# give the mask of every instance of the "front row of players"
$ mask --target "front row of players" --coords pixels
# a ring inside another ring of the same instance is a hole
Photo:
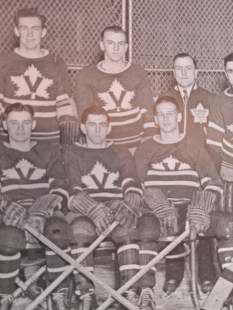
[[[154,107],[155,121],[160,129],[160,134],[142,144],[137,150],[135,156],[136,166],[130,153],[121,147],[117,147],[107,142],[107,135],[111,129],[108,115],[101,107],[91,106],[83,112],[81,128],[86,137],[86,145],[76,143],[64,150],[63,159],[56,145],[41,144],[31,141],[31,133],[35,125],[32,107],[18,103],[8,106],[5,112],[4,128],[8,131],[9,141],[1,144],[0,151],[1,186],[2,192],[0,208],[1,215],[0,234],[0,277],[1,309],[10,309],[12,300],[11,295],[15,288],[14,282],[19,272],[21,256],[25,256],[30,267],[38,264],[38,251],[45,255],[49,281],[53,281],[66,267],[66,263],[54,253],[43,246],[38,250],[38,241],[23,230],[26,223],[43,233],[48,238],[75,258],[103,231],[115,220],[119,222],[110,237],[116,244],[121,286],[125,283],[157,254],[158,248],[157,240],[161,233],[177,234],[184,230],[186,218],[190,223],[192,232],[209,236],[216,236],[219,240],[219,258],[222,268],[231,264],[233,254],[229,249],[233,244],[232,234],[226,217],[218,211],[218,204],[223,188],[221,180],[217,174],[206,151],[201,148],[197,149],[185,136],[180,135],[178,123],[182,120],[178,102],[173,98],[164,96],[157,100]],[[142,310],[155,309],[155,302],[153,290],[155,283],[155,268],[152,268],[125,293],[125,297]],[[93,283],[77,272],[73,276],[77,302],[82,304],[82,309],[97,309]],[[175,264],[166,262],[166,280],[164,289],[173,291],[182,280],[184,263],[182,259]],[[52,296],[56,309],[60,310],[69,309],[67,298],[70,279],[69,277],[57,287]],[[92,254],[82,263],[93,271]],[[182,246],[175,248],[174,253],[180,253]]]

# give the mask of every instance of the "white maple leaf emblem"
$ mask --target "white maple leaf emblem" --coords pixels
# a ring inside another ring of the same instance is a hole
[[[30,65],[23,75],[17,76],[11,76],[11,80],[18,88],[15,92],[15,96],[19,97],[24,96],[31,95],[31,99],[33,100],[38,96],[47,99],[49,98],[49,94],[47,90],[53,83],[53,79],[44,78],[39,71],[34,65]]]
[[[181,162],[175,158],[171,157],[173,156],[171,154],[170,157],[166,158],[161,162],[160,163],[152,164],[151,167],[156,170],[184,170],[192,168],[187,164]]]
[[[108,111],[111,110],[115,110],[120,111],[121,109],[124,110],[128,110],[133,108],[131,102],[135,95],[134,91],[128,91],[124,89],[124,88],[119,81],[115,79],[107,92],[99,93],[98,92],[98,96],[105,104],[104,108]]]
[[[116,188],[118,187],[114,184],[119,178],[119,172],[109,172],[103,165],[103,164],[98,161],[97,161],[90,173],[82,177],[82,181],[84,185],[88,188],[97,189],[102,188],[109,189]]]
[[[15,168],[11,168],[3,170],[3,177],[10,179],[21,179],[23,175],[24,179],[36,180],[40,179],[45,175],[46,171],[45,169],[37,168],[32,165],[28,160],[22,159],[16,164]]]
[[[199,124],[205,123],[207,122],[207,118],[209,114],[209,110],[204,108],[204,107],[200,102],[196,107],[195,109],[191,109],[191,112],[194,117],[194,123],[201,123]]]

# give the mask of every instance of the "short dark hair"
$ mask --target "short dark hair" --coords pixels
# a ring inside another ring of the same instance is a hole
[[[10,113],[14,111],[18,112],[22,112],[24,111],[28,112],[31,116],[32,120],[34,116],[34,111],[32,107],[29,105],[24,105],[21,103],[17,102],[13,104],[8,105],[4,112],[4,119],[7,119]]]
[[[173,103],[176,107],[177,111],[180,112],[181,110],[181,105],[174,97],[170,96],[162,96],[158,98],[155,103],[153,109],[154,115],[158,114],[156,109],[159,104],[166,103]]]
[[[88,118],[88,117],[90,114],[95,115],[102,115],[106,116],[108,124],[109,122],[109,116],[107,112],[100,106],[96,105],[93,105],[85,109],[82,115],[81,119],[81,123],[84,124],[85,124]]]
[[[37,8],[25,8],[18,10],[18,11],[14,18],[14,23],[17,28],[19,24],[19,19],[23,17],[37,17],[39,18],[41,22],[42,28],[45,28],[46,18],[46,17],[38,12]]]
[[[231,53],[227,55],[224,59],[224,67],[225,69],[228,62],[233,62],[233,53]]]
[[[117,33],[121,33],[125,35],[126,39],[126,41],[128,40],[126,32],[120,27],[116,25],[112,25],[112,26],[105,27],[101,33],[100,36],[103,41],[104,35],[107,31],[109,31]]]
[[[197,62],[193,56],[192,57],[189,53],[181,52],[183,53],[176,54],[173,59],[173,64],[175,63],[176,59],[181,58],[183,58],[188,57],[192,59],[193,63],[195,68],[197,68]]]

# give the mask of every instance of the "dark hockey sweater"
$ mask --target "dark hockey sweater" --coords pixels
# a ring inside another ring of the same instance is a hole
[[[222,193],[223,185],[207,152],[204,148],[198,147],[187,139],[182,139],[178,142],[173,144],[164,144],[155,138],[140,145],[135,154],[135,157],[138,174],[141,182],[145,188],[158,187],[163,191],[165,195],[177,205],[190,202],[193,192],[200,188],[200,187],[215,192],[219,198]]]

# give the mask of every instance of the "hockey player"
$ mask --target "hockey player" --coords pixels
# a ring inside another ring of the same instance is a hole
[[[171,96],[181,103],[182,120],[179,124],[180,133],[183,133],[195,142],[197,146],[205,147],[214,163],[219,173],[220,159],[218,153],[213,151],[209,152],[209,148],[206,144],[206,137],[208,120],[210,107],[214,99],[214,94],[202,88],[197,84],[198,72],[196,60],[189,53],[181,53],[174,56],[173,61],[173,67],[174,77],[176,81],[176,85],[165,93],[164,95]],[[199,242],[197,249],[198,252],[205,253],[205,260],[200,265],[199,269],[201,281],[201,287],[204,293],[210,290],[214,284],[215,278],[214,272],[212,267],[211,250],[211,243],[210,239],[206,238]]]
[[[44,255],[44,247],[36,251],[39,245],[38,241],[27,232],[26,237],[22,226],[27,223],[37,230],[43,233],[52,241],[64,250],[68,249],[70,238],[68,226],[63,215],[66,211],[68,199],[67,185],[65,174],[64,165],[61,159],[58,145],[54,144],[39,143],[35,141],[31,141],[31,133],[36,125],[33,109],[28,105],[24,105],[20,103],[15,103],[8,106],[5,111],[3,125],[9,136],[9,142],[2,142],[0,148],[1,195],[0,215],[0,293],[3,298],[0,302],[0,308],[4,310],[10,308],[11,300],[10,295],[15,289],[15,279],[19,272],[21,260],[21,250],[25,260],[25,264],[28,271],[32,270],[37,265],[39,253],[46,258],[47,264],[47,269],[49,280],[54,280],[66,265],[64,261],[53,252],[47,249]],[[53,299],[57,310],[62,310],[67,309],[65,304],[66,300],[64,294],[67,293],[68,283],[68,278],[58,288],[53,294]],[[25,275],[29,273],[25,271]]]
[[[227,89],[216,97],[214,102],[211,107],[208,127],[207,142],[213,150],[217,151],[221,158],[221,167],[220,174],[223,180],[229,182],[233,182],[233,145],[232,141],[233,133],[233,109],[232,105],[233,91],[233,52],[225,57],[224,62],[225,71],[226,77],[230,85]]]
[[[93,105],[84,110],[82,117],[81,128],[86,137],[86,145],[76,143],[65,150],[64,156],[67,174],[70,184],[70,198],[68,206],[72,212],[70,226],[76,238],[72,247],[72,253],[79,253],[96,238],[96,234],[104,230],[115,220],[119,221],[119,225],[113,232],[111,236],[118,248],[117,250],[121,284],[123,284],[128,280],[144,265],[156,255],[156,240],[160,233],[159,222],[153,214],[142,213],[142,190],[135,173],[136,169],[131,154],[124,148],[120,148],[106,141],[106,137],[111,129],[107,112],[101,106]],[[155,283],[154,269],[150,271],[125,294],[130,301],[142,309],[154,309],[154,298],[152,290]],[[94,300],[93,284],[77,273],[75,279],[77,287],[77,293],[81,294],[79,299],[83,301],[83,309],[97,309],[89,307],[90,299]],[[86,263],[89,269],[93,271],[93,260],[89,259]]]
[[[71,92],[67,72],[67,68],[65,62],[59,55],[53,54],[41,47],[41,41],[46,35],[47,31],[45,27],[46,18],[33,8],[19,10],[14,19],[15,25],[14,32],[19,41],[19,46],[14,51],[0,56],[0,97],[1,111],[3,112],[6,107],[14,102],[18,102],[31,105],[35,112],[36,127],[32,134],[32,139],[36,141],[42,141],[59,143],[62,137],[62,143],[69,144],[75,139],[75,134],[77,130],[77,116],[76,107],[71,96]],[[7,134],[1,129],[1,135],[2,139],[6,140]]]
[[[115,144],[125,146],[133,152],[143,137],[154,135],[154,123],[151,117],[153,100],[148,78],[144,70],[139,66],[124,60],[128,47],[126,34],[119,26],[111,26],[104,29],[101,34],[100,48],[104,53],[104,60],[96,64],[91,65],[82,70],[77,78],[75,92],[75,101],[77,105],[79,117],[89,105],[101,105],[109,114],[112,129],[108,137]]]
[[[191,229],[197,233],[205,233],[205,236],[215,236],[222,239],[220,254],[222,266],[231,261],[232,256],[231,252],[226,252],[225,247],[231,239],[231,232],[227,221],[221,213],[217,211],[218,203],[223,191],[223,185],[207,152],[204,148],[199,147],[183,134],[180,134],[178,125],[182,118],[181,110],[175,98],[167,96],[158,98],[154,106],[155,120],[160,129],[160,134],[151,140],[144,143],[138,148],[135,154],[136,165],[139,177],[144,187],[144,200],[154,213],[160,220],[164,232],[177,233],[174,227],[175,220],[174,213],[166,208],[158,208],[153,201],[155,196],[154,191],[160,188],[164,194],[174,207],[177,213],[178,227],[179,232],[183,231],[186,218],[190,221]],[[163,289],[169,294],[173,292],[179,285],[183,277],[184,267],[184,258],[173,260],[166,260],[166,281]],[[183,252],[183,246],[179,246],[173,250],[173,254],[177,254]]]

